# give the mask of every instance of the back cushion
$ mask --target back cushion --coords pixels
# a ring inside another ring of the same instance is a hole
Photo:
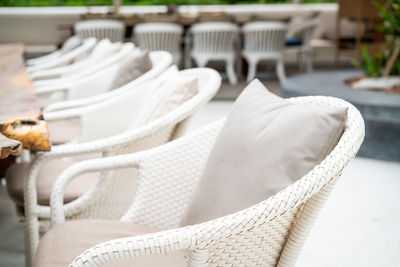
[[[80,142],[90,141],[115,135],[120,134],[128,130],[137,129],[147,123],[157,118],[162,110],[168,112],[175,108],[182,103],[180,101],[186,101],[197,92],[197,78],[189,77],[182,77],[176,69],[172,69],[167,72],[172,75],[168,77],[163,76],[139,86],[136,86],[106,101],[90,106],[91,111],[87,112],[81,118],[82,125],[81,129]],[[175,105],[168,105],[169,109],[162,108],[180,88],[186,88],[188,92],[184,98],[179,98],[179,102],[174,102]]]
[[[64,54],[71,51],[76,48],[82,44],[82,42],[81,38],[75,35],[70,37],[65,41],[60,50],[62,54]]]
[[[143,51],[137,52],[136,50],[133,52],[128,54],[122,61],[116,74],[113,82],[110,89],[115,89],[120,87],[137,78],[152,68],[152,64],[151,60],[147,51]]]
[[[269,92],[259,81],[255,79],[239,96],[220,133],[213,148],[203,174],[182,224],[189,225],[217,218],[247,208],[268,198],[304,176],[324,159],[331,151],[337,143],[343,133],[347,119],[347,108],[325,107],[313,107],[291,103]]]
[[[143,125],[151,121],[159,118],[165,115],[169,112],[177,108],[198,93],[199,90],[198,85],[198,78],[190,76],[184,76],[178,72],[174,73],[170,72],[172,74],[167,78],[169,80],[161,81],[159,87],[146,101],[147,104],[144,109],[143,109],[139,120],[135,121],[136,126]]]

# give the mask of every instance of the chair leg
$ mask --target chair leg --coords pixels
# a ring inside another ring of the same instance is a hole
[[[226,63],[226,70],[227,74],[230,84],[237,84],[237,78],[235,74],[234,67],[234,60],[228,60]]]
[[[242,57],[239,57],[236,61],[236,74],[238,79],[241,80],[242,76]]]
[[[303,69],[303,57],[304,59],[303,51],[298,51],[297,54],[297,60],[299,71],[302,71]]]
[[[313,72],[313,51],[311,50],[309,51],[307,51],[305,58],[306,67],[306,71],[310,73],[311,72]]]
[[[254,61],[248,61],[248,66],[249,64],[248,71],[247,80],[248,84],[250,82],[256,77],[257,65],[258,62]]]
[[[25,265],[28,267],[32,267],[34,264],[34,260],[36,249],[38,244],[39,236],[39,223],[37,217],[36,217],[28,219],[27,217],[24,227],[24,237],[25,259]]]
[[[186,69],[189,68],[193,67],[192,66],[192,58],[190,54],[189,53],[185,55],[184,66]]]
[[[208,61],[209,60],[206,60],[203,58],[194,57],[194,59],[193,57],[194,61],[198,67],[205,67],[207,65]]]
[[[279,81],[282,82],[285,78],[286,80],[286,76],[285,72],[283,59],[281,58],[280,60],[279,58],[276,64],[276,71]]]

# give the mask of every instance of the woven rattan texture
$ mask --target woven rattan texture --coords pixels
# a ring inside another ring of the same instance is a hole
[[[80,205],[78,210],[71,211],[74,215],[67,218],[71,219],[89,218],[94,219],[120,219],[125,213],[127,211],[135,196],[138,172],[137,168],[122,168],[105,172],[101,174],[107,179],[99,179],[97,185],[104,194],[98,193],[86,207]],[[140,151],[166,143],[171,137],[173,127],[170,126],[158,132],[152,136],[132,142],[123,146],[114,153],[115,155],[128,153],[132,151]],[[109,197],[111,196],[119,196],[117,197]]]
[[[269,222],[253,228],[245,232],[239,233],[224,240],[217,241],[216,244],[209,249],[209,255],[210,257],[209,266],[262,266],[269,267],[276,266],[279,257],[294,220],[299,211],[299,207],[287,212],[281,216],[274,219]]]
[[[199,158],[208,156],[209,150],[222,122],[217,123],[209,127],[165,145],[142,153],[127,155],[115,160],[126,162],[122,166],[139,166],[139,173],[137,194],[131,207],[123,219],[163,227],[169,227],[174,229],[146,235],[113,240],[98,244],[77,257],[71,266],[95,266],[122,258],[140,255],[157,254],[173,250],[188,249],[188,266],[277,266],[293,266],[308,234],[335,181],[340,178],[343,168],[355,157],[364,137],[364,124],[361,115],[353,106],[342,100],[329,97],[302,97],[288,100],[300,104],[318,106],[348,106],[348,119],[345,131],[336,147],[322,162],[302,178],[275,195],[249,208],[221,218],[196,225],[180,228],[174,228],[181,219],[181,215],[194,188],[201,172],[195,168],[191,160],[199,162],[198,167],[203,169],[205,160]],[[183,188],[191,192],[180,195]],[[202,155],[196,157],[196,150]],[[170,158],[161,160],[161,156]],[[190,180],[184,177],[189,174]],[[147,185],[148,179],[153,181]]]

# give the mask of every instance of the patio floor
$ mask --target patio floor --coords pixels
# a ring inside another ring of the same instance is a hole
[[[364,267],[381,266],[390,267],[399,266],[400,260],[400,232],[397,228],[400,224],[400,196],[399,192],[400,184],[400,163],[389,162],[357,157],[347,168],[333,193],[327,202],[307,241],[296,266],[301,267],[312,267],[316,266],[333,267],[341,266]],[[23,245],[23,228],[17,221],[15,209],[8,197],[4,185],[1,185],[0,193],[0,266],[15,267],[24,266]],[[188,131],[192,131],[208,123],[224,116],[228,113],[233,103],[230,99],[234,98],[244,87],[244,83],[237,86],[230,86],[225,84],[215,100],[206,105],[200,112],[196,114]],[[276,80],[263,80],[264,84],[274,92],[279,93],[279,87]]]

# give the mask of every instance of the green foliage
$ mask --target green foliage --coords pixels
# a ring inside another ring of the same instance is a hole
[[[177,1],[169,0],[123,0],[123,5],[167,5],[171,4],[184,5],[201,5],[224,4],[265,4],[288,3],[292,3],[292,0],[175,0]],[[91,6],[112,5],[112,0],[0,0],[0,7],[34,7],[57,6]],[[306,3],[320,3],[337,2],[337,0],[301,0],[301,2]]]
[[[383,24],[376,25],[376,29],[382,32],[384,35],[385,40],[382,52],[376,55],[371,55],[365,46],[362,47],[362,56],[363,64],[361,65],[366,75],[374,77],[384,75],[400,75],[400,58],[399,54],[400,44],[400,0],[389,0],[383,5],[378,2],[373,2],[378,10],[380,15],[383,20]],[[386,68],[388,72],[385,72]]]
[[[377,28],[386,35],[392,36],[398,38],[400,38],[400,0],[388,0],[386,5],[384,6],[388,6],[386,8],[380,3],[379,2],[375,2],[375,6],[376,6],[378,10],[380,15],[384,21],[382,25],[378,25]]]
[[[38,7],[59,6],[95,6],[108,5],[112,5],[112,0],[0,0],[0,6],[3,7]]]
[[[363,66],[362,64],[363,69],[367,76],[373,77],[377,77],[381,75],[382,70],[383,66],[383,57],[382,53],[380,54],[374,55],[370,55],[366,46],[362,46],[362,52]]]
[[[384,6],[376,1],[375,4],[383,21],[383,23],[377,27],[385,36],[385,44],[383,54],[383,56],[387,62],[394,52],[400,48],[400,0],[388,0]],[[396,57],[390,72],[389,75],[400,75],[400,56]]]

